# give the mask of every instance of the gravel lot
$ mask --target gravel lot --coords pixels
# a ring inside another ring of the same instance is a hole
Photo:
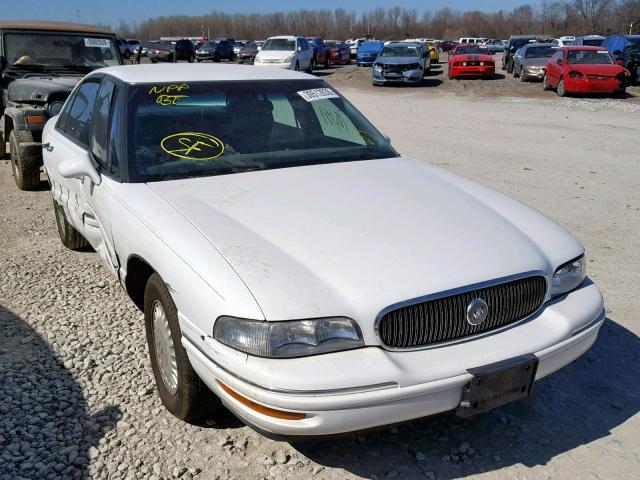
[[[640,470],[640,362],[640,320],[640,254],[640,166],[637,141],[640,135],[640,88],[624,100],[557,98],[537,85],[522,84],[510,78],[490,81],[465,80],[449,84],[444,75],[432,75],[445,83],[413,88],[371,88],[367,69],[346,66],[326,77],[387,134],[399,151],[461,173],[524,201],[570,229],[587,247],[591,277],[603,289],[609,317],[595,346],[578,361],[536,385],[533,398],[466,421],[446,414],[391,428],[323,441],[292,444],[267,440],[246,427],[227,411],[198,425],[187,425],[168,415],[157,398],[147,357],[142,317],[93,252],[69,252],[58,241],[49,191],[21,192],[16,189],[8,162],[0,163],[0,479],[33,478],[156,478],[239,479],[448,478],[474,475],[489,479],[604,478],[636,479]]]

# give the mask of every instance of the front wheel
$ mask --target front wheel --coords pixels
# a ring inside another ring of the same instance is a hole
[[[24,190],[35,190],[39,188],[40,184],[40,159],[34,156],[26,157],[21,154],[19,147],[21,143],[33,142],[33,136],[30,130],[12,130],[9,138],[11,162],[14,179],[19,189]]]
[[[297,71],[301,70],[300,69],[299,61],[298,63],[297,61],[294,67],[294,70]]]
[[[68,222],[63,207],[56,202],[54,198],[53,204],[57,227],[57,228],[61,242],[66,248],[76,251],[86,249],[89,245],[88,241]]]
[[[306,73],[310,73],[309,74],[313,72],[315,68],[315,61],[316,60],[312,59],[309,64],[308,69],[307,67]]]
[[[564,80],[561,78],[559,81],[557,88],[557,95],[560,97],[566,97],[567,95],[567,93],[565,89]]]
[[[543,91],[547,91],[551,90],[551,87],[549,83],[548,82],[548,78],[546,74],[545,74],[543,78],[543,82],[542,85]]]
[[[195,59],[195,57],[194,56],[190,56],[188,59],[189,64],[190,63],[193,63]]]
[[[177,316],[177,309],[165,284],[158,274],[153,273],[147,283],[144,296],[144,311],[146,334],[151,363],[159,396],[169,412],[180,419],[190,422],[215,411],[220,407],[221,402],[204,384],[198,377],[189,360],[186,351],[181,342],[181,333]]]
[[[507,73],[513,73],[513,63],[511,62],[507,64],[507,69],[506,67]]]

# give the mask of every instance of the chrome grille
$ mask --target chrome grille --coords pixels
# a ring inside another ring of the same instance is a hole
[[[544,300],[547,284],[544,276],[532,276],[487,287],[404,306],[385,313],[380,319],[377,326],[380,339],[386,346],[394,348],[415,348],[455,340],[501,328],[524,318],[538,309]],[[467,322],[466,315],[467,306],[476,298],[484,300],[489,308],[488,316],[480,325],[473,325]]]

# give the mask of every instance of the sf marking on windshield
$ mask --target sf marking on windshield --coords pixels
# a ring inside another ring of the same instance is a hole
[[[160,146],[167,154],[177,157],[190,160],[211,160],[220,156],[224,151],[224,145],[221,140],[216,137],[209,134],[197,132],[183,132],[170,135],[162,139]]]

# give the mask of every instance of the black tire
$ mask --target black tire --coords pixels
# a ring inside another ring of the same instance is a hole
[[[193,63],[195,59],[195,57],[194,56],[190,56],[188,59],[188,63]]]
[[[309,64],[309,66],[305,72],[311,74],[314,70],[316,66],[315,60],[313,59],[312,59]]]
[[[20,152],[19,148],[19,144],[29,142],[33,142],[33,137],[31,132],[26,130],[12,130],[9,137],[11,160],[12,168],[15,182],[19,189],[24,190],[35,190],[39,188],[40,184],[40,168],[41,162],[39,158],[35,157],[23,157]]]
[[[516,65],[514,65],[512,73],[514,78],[517,78],[521,76],[519,75],[521,74],[517,73],[517,70],[515,66]]]
[[[4,133],[0,131],[0,160],[4,160],[6,157],[6,143],[4,140]]]
[[[513,73],[513,62],[509,62],[506,69],[507,71],[507,73]]]
[[[220,62],[221,60],[220,54],[216,53],[213,58],[213,62]]]
[[[327,54],[325,64],[324,62],[324,67],[327,68],[331,68],[331,58],[330,54]]]
[[[548,82],[547,75],[545,74],[543,78],[543,81],[542,85],[543,91],[547,91],[551,90],[551,87]]]
[[[562,77],[559,80],[556,92],[559,97],[566,97],[567,95],[567,93],[564,87],[564,81]]]
[[[53,202],[54,212],[56,220],[57,228],[61,242],[68,249],[76,251],[80,250],[84,250],[89,247],[89,243],[68,221],[62,207],[54,199]]]
[[[151,62],[155,64],[156,63],[158,63],[158,59],[154,58],[155,59],[151,59]]]
[[[177,309],[165,284],[157,273],[153,273],[149,279],[145,288],[144,301],[144,315],[147,341],[151,363],[159,395],[164,405],[171,414],[184,421],[191,422],[215,412],[221,405],[220,401],[206,386],[197,375],[189,361],[187,354],[181,342],[181,333],[177,316]],[[165,384],[160,373],[156,352],[153,322],[153,308],[157,301],[162,306],[168,322],[173,346],[175,350],[177,370],[177,387],[175,393],[171,393]]]
[[[300,69],[299,62],[297,61],[294,67],[295,72],[296,71],[299,71]]]

